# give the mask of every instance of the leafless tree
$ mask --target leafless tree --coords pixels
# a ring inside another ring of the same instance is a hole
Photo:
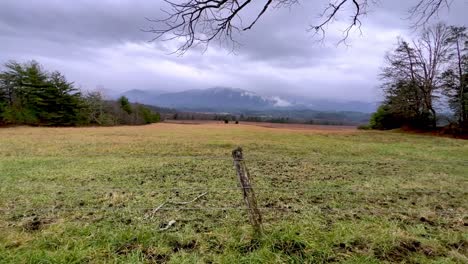
[[[451,48],[451,61],[441,77],[442,85],[444,89],[444,94],[448,97],[450,106],[458,120],[458,125],[459,127],[468,131],[468,31],[466,27],[458,27],[452,26],[450,29],[450,36],[447,43]]]
[[[420,75],[419,75],[422,91],[424,96],[425,104],[424,104],[431,113],[434,118],[434,123],[436,119],[436,112],[433,106],[432,100],[434,96],[434,91],[440,87],[440,81],[438,77],[441,73],[442,68],[446,62],[447,64],[450,48],[450,46],[446,44],[450,36],[449,28],[444,24],[440,23],[432,27],[429,27],[423,31],[422,35],[417,41],[413,41],[415,48],[418,65],[420,69]]]
[[[385,82],[383,87],[387,97],[399,103],[394,105],[394,107],[403,109],[409,106],[414,110],[415,115],[422,115],[427,114],[431,117],[432,127],[436,127],[436,113],[434,106],[435,93],[441,86],[441,81],[439,77],[449,61],[451,48],[448,41],[451,35],[450,28],[443,24],[439,23],[423,30],[419,38],[410,43],[400,40],[397,49],[386,56],[386,64],[383,70],[382,77]]]
[[[244,25],[242,19],[247,9],[255,9],[252,0],[163,0],[168,6],[162,10],[167,16],[162,19],[147,19],[156,25],[145,31],[156,34],[153,40],[165,40],[180,39],[181,43],[176,52],[183,53],[192,47],[198,45],[207,46],[212,40],[225,41],[236,44],[234,33],[248,30],[253,28],[262,16],[270,9],[287,8],[301,3],[301,0],[255,0],[256,3],[262,1],[259,9],[253,19]],[[374,4],[380,0],[330,0],[328,4],[320,13],[320,21],[315,25],[310,25],[309,30],[324,37],[327,25],[344,13],[346,8],[351,9],[352,14],[344,31],[343,42],[347,39],[352,29],[361,29],[361,19],[367,12],[371,4]],[[411,17],[415,18],[415,25],[421,25],[437,14],[439,10],[450,6],[451,0],[415,0],[415,5],[409,10]]]

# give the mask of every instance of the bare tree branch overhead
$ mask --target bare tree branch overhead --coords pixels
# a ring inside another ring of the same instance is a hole
[[[309,31],[311,30],[320,35],[321,35],[322,40],[325,36],[325,27],[334,21],[338,15],[339,12],[343,10],[344,6],[351,5],[352,13],[348,26],[344,29],[343,33],[343,37],[340,42],[345,42],[347,39],[351,30],[356,27],[360,30],[362,24],[360,18],[367,13],[367,10],[369,5],[368,0],[340,0],[338,1],[331,1],[320,16],[322,22],[317,25],[311,25]],[[374,3],[377,1],[373,0],[370,2]]]
[[[437,15],[439,11],[443,8],[449,8],[453,0],[419,0],[416,5],[415,5],[409,10],[410,16],[409,18],[414,20],[412,27],[418,27],[422,26],[428,22],[431,18]]]
[[[156,25],[145,31],[156,34],[152,41],[180,39],[181,43],[176,52],[182,54],[192,47],[198,45],[206,46],[213,40],[230,42],[236,44],[233,33],[245,31],[253,28],[259,20],[269,9],[282,8],[287,8],[301,3],[301,0],[256,0],[255,5],[261,1],[260,8],[254,9],[254,1],[248,0],[163,0],[168,6],[162,10],[167,16],[162,19],[147,19]],[[309,26],[309,30],[324,37],[327,26],[350,9],[351,15],[348,19],[348,26],[344,29],[342,41],[347,39],[351,30],[356,28],[361,29],[361,19],[367,12],[370,5],[379,2],[378,0],[330,0],[321,12],[320,18],[317,24]],[[427,22],[438,13],[440,9],[449,7],[452,0],[418,0],[409,11],[410,17],[414,19],[414,25],[418,26]],[[245,24],[242,20],[245,12],[249,8],[256,11],[254,18]]]
[[[265,12],[270,8],[289,7],[299,2],[299,0],[265,0],[265,4],[254,20],[244,27],[239,13],[252,3],[253,0],[185,0],[180,3],[174,1],[164,0],[170,8],[161,10],[168,15],[163,19],[147,19],[156,23],[156,27],[146,31],[156,34],[153,40],[161,39],[166,40],[181,38],[183,41],[176,52],[183,53],[193,46],[200,44],[207,44],[214,39],[236,43],[233,37],[233,31],[239,32],[251,29]]]

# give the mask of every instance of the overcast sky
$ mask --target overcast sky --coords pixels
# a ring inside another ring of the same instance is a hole
[[[103,88],[114,93],[132,89],[175,91],[188,89],[224,86],[246,89],[266,95],[285,95],[290,94],[313,98],[330,98],[346,100],[374,101],[379,99],[378,76],[385,52],[394,48],[397,36],[410,37],[415,34],[409,29],[410,21],[406,20],[410,0],[382,0],[377,4],[371,6],[369,14],[363,19],[362,34],[354,31],[348,42],[349,46],[343,45],[335,46],[350,14],[340,14],[338,21],[328,27],[326,39],[323,43],[318,43],[307,30],[308,26],[318,21],[318,15],[328,1],[304,0],[301,4],[288,9],[275,9],[267,12],[252,30],[245,32],[237,39],[242,45],[232,53],[230,49],[213,43],[205,53],[195,49],[182,56],[168,54],[176,48],[176,42],[148,42],[153,36],[140,30],[149,28],[152,24],[144,19],[162,17],[160,9],[166,5],[162,0],[81,0],[66,1],[60,0],[0,0],[0,64],[10,60],[25,61],[35,59],[50,70],[59,70],[83,89]],[[455,0],[448,16],[446,12],[439,13],[439,19],[450,24],[467,25],[468,3],[464,0]],[[249,17],[256,10],[247,10],[244,16]]]

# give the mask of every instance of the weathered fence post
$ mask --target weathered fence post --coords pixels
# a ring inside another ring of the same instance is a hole
[[[262,218],[259,210],[257,206],[257,203],[254,191],[251,185],[250,176],[247,168],[244,162],[243,157],[242,148],[238,147],[232,151],[232,155],[234,160],[234,165],[238,175],[240,183],[243,193],[243,197],[246,204],[248,208],[249,214],[249,219],[253,227],[256,234],[258,235],[262,233]]]

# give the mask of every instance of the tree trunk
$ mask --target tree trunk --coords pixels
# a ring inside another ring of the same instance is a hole
[[[459,92],[459,102],[460,106],[459,121],[459,125],[462,127],[465,122],[466,111],[465,107],[464,88],[464,82],[462,64],[462,60],[459,42],[457,38],[456,44],[457,58],[458,62]]]
[[[431,105],[430,109],[429,109],[432,114],[432,128],[435,128],[433,129],[437,128],[437,119],[436,112]]]

